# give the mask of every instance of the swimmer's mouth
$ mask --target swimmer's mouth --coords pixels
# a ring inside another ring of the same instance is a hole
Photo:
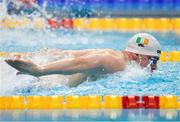
[[[156,70],[156,68],[151,68],[152,71]]]
[[[156,67],[152,66],[151,67],[151,72],[154,72],[152,71],[157,70],[157,67],[155,66]]]
[[[152,70],[156,70],[156,68],[151,68]]]

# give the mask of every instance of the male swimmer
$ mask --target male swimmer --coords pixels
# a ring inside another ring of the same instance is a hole
[[[116,72],[124,70],[127,62],[134,61],[140,65],[142,67],[146,67],[149,63],[151,67],[151,73],[152,71],[157,69],[157,62],[159,59],[161,51],[160,49],[160,45],[156,38],[149,34],[145,33],[140,33],[135,35],[130,39],[126,48],[124,51],[117,51],[110,49],[92,49],[88,50],[70,51],[68,50],[62,51],[68,54],[72,54],[74,56],[68,58],[60,59],[56,61],[49,63],[45,65],[38,65],[32,62],[27,60],[17,59],[11,59],[5,60],[9,65],[13,67],[19,71],[18,74],[27,74],[32,75],[38,77],[55,74],[66,75],[70,75],[74,76],[75,79],[79,79],[79,78],[84,81],[87,77],[88,76],[97,76],[101,74],[113,73]],[[80,82],[76,82],[74,86],[75,86],[81,83]]]

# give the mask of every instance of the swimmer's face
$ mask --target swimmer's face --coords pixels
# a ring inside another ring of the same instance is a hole
[[[139,66],[146,67],[147,67],[148,64],[150,64],[150,62],[153,57],[154,56],[141,55],[137,55],[138,59],[137,57],[137,62],[141,65]],[[157,70],[157,63],[152,63],[151,66],[151,71],[156,70]]]

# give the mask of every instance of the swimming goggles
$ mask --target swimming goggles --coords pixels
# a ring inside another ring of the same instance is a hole
[[[158,57],[151,57],[150,60],[150,64],[152,65],[156,65],[159,59]]]

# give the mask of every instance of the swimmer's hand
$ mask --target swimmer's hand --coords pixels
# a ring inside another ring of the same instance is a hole
[[[26,61],[18,59],[13,60],[11,59],[7,59],[9,60],[5,60],[5,62],[19,71],[17,74],[17,75],[22,74],[27,74],[31,75],[36,76],[36,77],[41,76],[41,67],[37,65],[30,61]]]

